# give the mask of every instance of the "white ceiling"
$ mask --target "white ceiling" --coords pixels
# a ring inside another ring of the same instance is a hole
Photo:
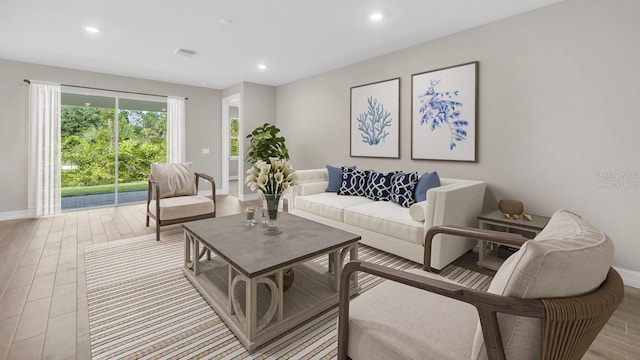
[[[322,0],[185,0],[179,1],[157,0],[0,0],[0,58],[220,89],[245,81],[276,86],[511,16],[561,1],[557,0]],[[195,57],[178,56],[173,53],[178,47],[198,51]],[[377,22],[369,21],[369,15],[375,12],[383,12],[384,18]],[[86,26],[99,27],[103,32],[94,35],[85,31]],[[257,69],[259,62],[269,67],[264,72]],[[222,24],[221,19],[232,20],[231,24]]]

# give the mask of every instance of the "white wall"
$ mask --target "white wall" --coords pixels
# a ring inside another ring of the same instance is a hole
[[[27,180],[28,128],[28,86],[22,79],[37,80],[118,90],[167,95],[183,96],[189,98],[186,104],[186,159],[193,162],[197,170],[210,174],[216,178],[221,176],[220,166],[221,153],[220,142],[221,92],[217,90],[96,73],[4,60],[0,59],[0,162],[3,168],[3,174],[0,178],[0,219],[25,216],[27,208]],[[202,154],[202,148],[210,148],[210,154]],[[203,189],[208,186],[205,181]]]
[[[577,212],[605,231],[615,243],[614,265],[640,272],[640,236],[635,226],[640,202],[640,123],[636,106],[640,97],[640,20],[640,2],[635,0],[570,0],[558,4],[342,68],[277,88],[277,125],[283,130],[294,166],[299,169],[332,165],[357,164],[359,168],[419,170],[436,170],[443,176],[486,180],[490,186],[485,208],[495,208],[498,199],[516,199],[524,201],[526,213],[550,215],[557,209],[564,208]],[[411,74],[467,62],[479,60],[478,163],[466,163],[411,160],[410,124],[411,120]],[[401,159],[349,158],[349,87],[401,76]],[[631,175],[632,181],[596,181],[597,173],[622,173]]]
[[[257,127],[267,123],[276,124],[276,87],[247,82],[242,82],[242,94],[240,112],[240,116],[242,125],[240,130],[241,134],[240,148],[241,158],[245,158],[246,149],[249,144],[245,137]],[[244,179],[244,175],[249,166],[246,162],[239,164],[239,169],[240,179]],[[248,195],[253,193],[248,187],[244,186],[242,193]]]

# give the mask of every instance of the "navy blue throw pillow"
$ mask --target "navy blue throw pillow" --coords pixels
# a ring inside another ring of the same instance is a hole
[[[327,165],[326,167],[328,171],[328,186],[325,192],[338,192],[340,188],[342,180],[342,167],[335,167]],[[349,169],[356,169],[356,166],[350,166]]]
[[[396,174],[396,172],[383,173],[372,171],[369,176],[368,184],[365,192],[365,196],[370,199],[378,201],[391,201],[391,194],[392,182],[393,178]]]
[[[338,194],[339,195],[365,196],[365,191],[367,186],[369,175],[369,171],[366,170],[364,171],[343,167],[342,170],[342,180]]]
[[[392,187],[391,200],[397,203],[403,207],[408,208],[417,201],[415,201],[414,189],[418,181],[418,172],[407,173],[399,172],[394,176],[392,183]]]
[[[415,188],[415,198],[416,202],[426,201],[427,197],[427,192],[429,189],[441,186],[440,178],[437,172],[433,171],[432,173],[427,172],[421,175]]]

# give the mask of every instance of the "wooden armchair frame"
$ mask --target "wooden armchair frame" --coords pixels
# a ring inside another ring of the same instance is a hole
[[[477,309],[489,359],[504,360],[505,356],[497,317],[497,313],[501,313],[542,319],[541,359],[578,359],[582,357],[622,300],[625,292],[621,276],[611,267],[606,279],[597,290],[585,295],[565,298],[543,299],[520,299],[492,294],[370,263],[353,261],[346,264],[341,275],[338,333],[338,359],[347,359],[350,294],[349,289],[350,279],[356,271],[361,271],[467,303],[473,305]],[[434,234],[443,233],[516,245],[517,241],[524,242],[519,235],[455,226],[435,226],[428,231],[426,243],[430,244]],[[429,259],[430,247],[425,246],[425,259]],[[429,265],[425,261],[424,269]]]
[[[198,192],[200,178],[210,182],[212,189],[212,193],[211,198],[214,205],[214,209],[213,213],[181,218],[166,220],[159,220],[160,208],[160,202],[157,195],[160,193],[160,187],[158,182],[153,179],[152,174],[148,178],[148,197],[147,201],[146,224],[147,228],[149,225],[149,219],[153,218],[156,223],[156,240],[159,241],[160,235],[160,227],[162,226],[203,219],[216,217],[216,189],[215,180],[210,176],[204,173],[194,172],[195,176],[196,195]],[[155,200],[155,215],[151,212],[149,208],[151,200]]]

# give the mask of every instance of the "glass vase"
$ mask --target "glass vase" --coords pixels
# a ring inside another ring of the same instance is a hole
[[[282,194],[263,194],[266,204],[266,228],[264,231],[264,235],[277,235],[282,233],[278,226],[279,206],[280,201],[282,197]]]

